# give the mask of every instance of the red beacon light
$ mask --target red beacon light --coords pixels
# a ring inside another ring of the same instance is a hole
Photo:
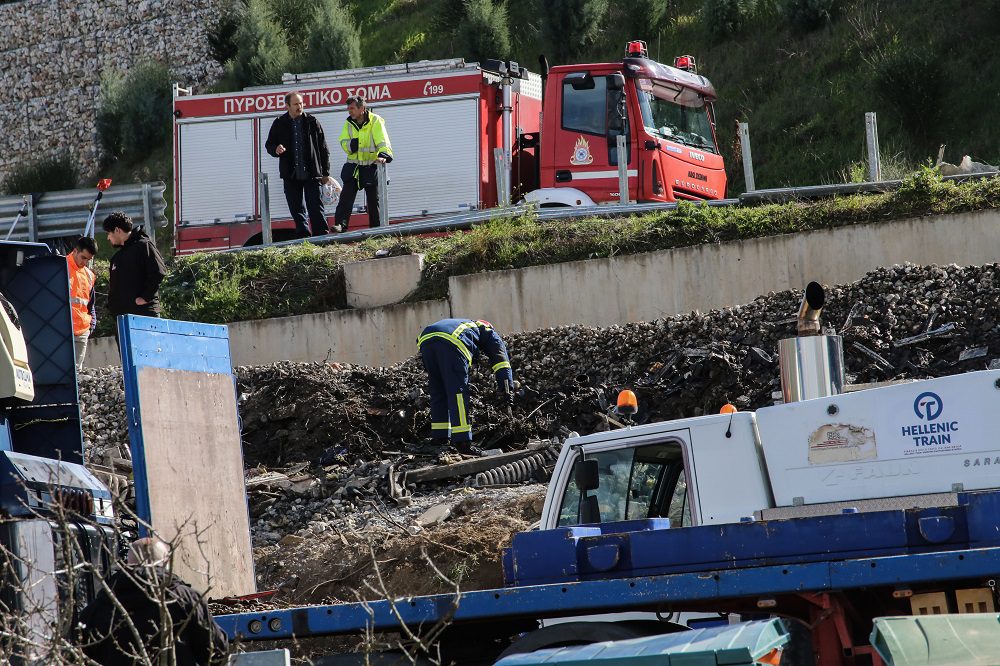
[[[632,41],[629,41],[626,46],[626,57],[635,57],[648,58],[648,53],[647,46],[645,42],[641,40],[636,40]]]
[[[674,65],[675,68],[691,72],[696,72],[696,65],[694,57],[689,55],[675,56]]]

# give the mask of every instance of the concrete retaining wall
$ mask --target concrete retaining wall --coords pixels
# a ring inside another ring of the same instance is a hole
[[[901,263],[978,265],[1000,260],[1000,210],[956,215],[931,216],[895,222],[845,227],[743,241],[512,270],[481,273],[450,278],[449,299],[455,316],[485,317],[506,332],[525,331],[573,323],[598,326],[653,319],[679,313],[744,304],[765,293],[803,287],[812,280],[831,285],[855,281],[874,268]]]
[[[490,319],[503,332],[527,331],[568,324],[602,326],[747,303],[767,292],[803,287],[812,279],[830,285],[852,282],[876,267],[900,263],[978,265],[997,261],[1000,254],[1000,211],[929,217],[871,225],[863,225],[619,257],[461,276],[449,280],[450,299],[230,324],[233,359],[236,364],[255,364],[283,360],[335,361],[371,365],[392,364],[411,356],[415,338],[424,325],[447,316]],[[94,340],[86,364],[96,366],[119,362],[113,339]],[[369,274],[367,279],[378,282],[380,276]],[[377,267],[379,262],[370,262],[365,269]]]

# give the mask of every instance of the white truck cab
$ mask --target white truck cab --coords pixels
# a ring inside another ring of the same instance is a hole
[[[735,522],[759,509],[773,504],[754,414],[747,412],[706,416],[642,425],[584,436],[571,436],[565,443],[556,464],[547,492],[540,529],[582,524],[580,492],[575,479],[576,465],[584,458],[597,461],[600,481],[596,491],[600,513],[598,523],[661,517],[670,519],[672,527]]]

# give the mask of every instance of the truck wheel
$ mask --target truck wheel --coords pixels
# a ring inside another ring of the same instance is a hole
[[[503,652],[498,659],[514,654],[524,654],[547,648],[564,647],[610,641],[624,640],[688,630],[686,626],[670,622],[650,621],[638,621],[606,622],[591,622],[581,621],[556,624],[533,631],[518,639]]]
[[[272,232],[272,238],[273,242],[278,242],[297,239],[298,238],[296,230],[292,229],[274,229]],[[260,232],[247,239],[242,247],[260,246],[263,242],[263,237]]]

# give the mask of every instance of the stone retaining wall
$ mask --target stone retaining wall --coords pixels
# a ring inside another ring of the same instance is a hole
[[[182,84],[204,88],[221,74],[221,69],[209,56],[205,34],[219,16],[225,0],[25,0],[0,5],[0,23],[7,37],[0,46],[0,62],[4,62],[4,95],[0,101],[0,133],[4,137],[5,149],[0,157],[0,180],[18,161],[66,150],[79,159],[83,173],[95,170],[98,157],[95,117],[102,74],[123,71],[142,59],[153,58],[169,66]]]

